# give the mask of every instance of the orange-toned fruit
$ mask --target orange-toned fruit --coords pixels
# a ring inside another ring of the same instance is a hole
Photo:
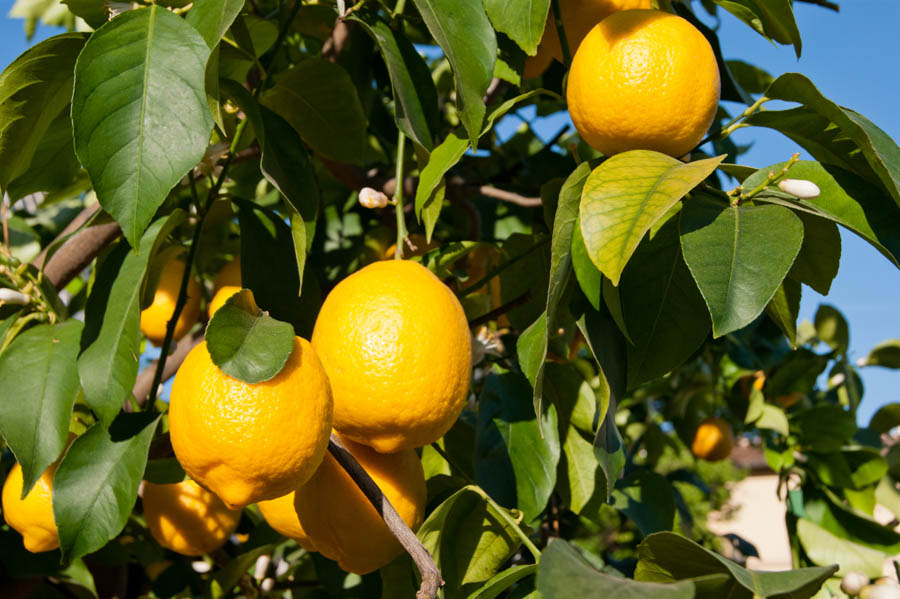
[[[242,288],[242,278],[240,262],[240,258],[236,257],[226,264],[219,272],[214,281],[214,285],[213,289],[214,293],[224,287],[228,286]]]
[[[144,481],[142,495],[145,519],[150,532],[160,545],[183,555],[198,556],[211,552],[224,544],[237,527],[241,514],[240,510],[229,510],[218,497],[191,480],[186,480],[176,484],[156,484]]]
[[[212,362],[205,341],[192,349],[177,372],[172,388],[169,415],[170,437],[177,459],[191,478],[218,495],[227,506],[234,509],[262,500],[274,499],[289,493],[302,484],[313,474],[325,453],[332,423],[332,397],[325,371],[315,352],[306,340],[295,337],[293,350],[281,371],[270,380],[254,384],[246,383],[225,374]]]
[[[24,499],[20,499],[23,488],[23,474],[20,466],[17,462],[10,471],[3,486],[2,495],[3,516],[9,526],[22,535],[25,548],[32,553],[50,551],[59,547],[58,533],[52,509],[52,482],[56,469],[56,464],[52,465],[43,473]]]
[[[215,294],[209,304],[207,309],[209,318],[212,318],[216,311],[223,306],[230,297],[241,290],[242,287],[227,285],[220,288]]]
[[[305,531],[299,520],[295,507],[295,492],[272,500],[258,502],[258,507],[266,522],[277,532],[293,540],[308,551],[316,551],[314,544]]]
[[[159,283],[154,295],[153,302],[146,309],[142,310],[140,317],[140,329],[153,344],[158,346],[162,344],[165,338],[167,325],[174,313],[185,267],[184,261],[179,258],[174,258],[166,263],[161,273]],[[201,287],[197,279],[191,278],[188,284],[187,293],[187,300],[176,323],[172,340],[178,340],[185,336],[198,320],[201,297]]]
[[[334,428],[346,437],[387,453],[426,445],[441,437],[455,423],[467,396],[471,371],[471,339],[465,315],[457,297],[437,277],[420,264],[405,260],[386,260],[371,264],[341,281],[326,298],[315,324],[312,343],[329,377],[334,397]]]
[[[568,79],[567,98],[570,114],[579,133],[590,146],[606,155],[637,149],[652,150],[679,157],[687,153],[700,142],[714,119],[720,95],[720,77],[714,53],[704,35],[682,17],[656,10],[626,10],[613,13],[587,34],[574,57]]]
[[[346,472],[331,455],[327,454],[321,466],[307,484],[298,489],[295,494],[295,508],[303,528],[317,550],[340,565],[346,571],[361,574],[371,572],[388,564],[402,551],[402,547],[386,526],[382,518]],[[410,449],[391,454],[380,454],[367,447],[344,439],[345,446],[377,484],[408,526],[415,531],[423,520],[426,497],[426,488],[423,468],[415,451]]]
[[[691,446],[692,452],[696,457],[712,462],[724,459],[730,455],[734,445],[734,436],[730,425],[723,419],[719,417],[709,417],[701,422],[696,432]]]

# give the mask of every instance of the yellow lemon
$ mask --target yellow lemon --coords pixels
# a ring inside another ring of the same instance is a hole
[[[699,458],[712,462],[724,459],[730,455],[734,445],[734,437],[731,427],[724,419],[717,417],[710,417],[702,421],[695,433],[691,448],[694,455]]]
[[[295,501],[295,492],[272,500],[258,502],[259,510],[268,524],[279,533],[295,541],[302,547],[308,551],[316,551],[314,544],[304,530],[300,522],[294,505]]]
[[[3,515],[8,525],[22,535],[25,548],[30,552],[35,553],[49,551],[59,547],[58,534],[52,507],[52,482],[56,469],[56,463],[48,468],[37,481],[25,498],[21,499],[23,487],[23,474],[20,466],[17,462],[10,471],[3,486],[2,495]]]
[[[185,267],[184,261],[179,258],[174,258],[166,263],[162,271],[158,286],[155,292],[152,304],[142,311],[140,317],[140,329],[153,344],[158,346],[163,343],[166,333],[167,323],[173,316]],[[198,320],[201,297],[201,288],[199,282],[192,277],[188,283],[187,294],[187,301],[176,323],[172,340],[178,340],[185,336]]]
[[[242,289],[242,287],[227,285],[220,288],[213,297],[208,306],[208,315],[211,320],[216,311],[223,306],[230,297]]]

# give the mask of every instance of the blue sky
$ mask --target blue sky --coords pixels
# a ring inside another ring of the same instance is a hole
[[[900,112],[897,108],[900,95],[900,45],[897,38],[897,26],[900,21],[900,0],[842,0],[840,14],[809,4],[795,1],[795,15],[803,41],[803,53],[798,61],[791,47],[773,45],[727,13],[722,12],[719,36],[726,59],[739,58],[763,68],[775,76],[792,71],[802,72],[812,80],[825,96],[866,116],[894,139],[900,139]],[[900,337],[900,272],[873,248],[854,235],[842,231],[842,255],[840,271],[826,299],[805,287],[800,317],[811,319],[821,302],[833,304],[843,312],[850,322],[851,350],[854,359],[865,356],[870,348],[882,340]],[[752,149],[742,157],[742,163],[760,167],[785,160],[794,152],[801,151],[801,157],[808,158],[793,142],[772,131],[754,128],[738,130],[733,137],[738,144],[754,143]],[[900,400],[900,373],[878,368],[863,369],[866,392],[860,411],[860,423],[866,423],[879,405]],[[5,18],[12,5],[12,0],[0,0],[0,65],[5,66],[27,47],[21,21]],[[35,42],[56,32],[39,27]],[[550,134],[558,130],[560,120],[545,125]]]

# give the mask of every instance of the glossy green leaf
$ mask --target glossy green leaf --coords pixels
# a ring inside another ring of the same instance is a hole
[[[203,38],[210,50],[215,47],[234,21],[244,6],[246,0],[195,0],[187,14],[185,20],[194,27]]]
[[[464,598],[494,576],[498,569],[513,555],[520,545],[519,536],[486,500],[482,490],[470,485],[461,489],[442,502],[428,517],[419,529],[417,536],[433,557],[447,585],[443,588],[444,596],[448,599]],[[444,534],[449,530],[456,531],[453,535]]]
[[[5,68],[0,75],[0,191],[5,191],[9,183],[27,171],[37,149],[47,130],[69,103],[71,96],[75,60],[85,43],[86,38],[83,34],[70,33],[52,37],[30,48]]]
[[[8,395],[0,404],[0,432],[22,468],[23,484],[22,497],[27,494],[46,469],[59,457],[65,446],[73,407],[80,390],[76,365],[82,323],[76,320],[69,320],[53,325],[38,325],[17,336],[0,357],[0,386]],[[13,394],[18,397],[26,401],[14,401]]]
[[[837,226],[833,221],[801,211],[796,213],[803,223],[803,243],[789,273],[790,277],[808,285],[823,296],[828,294],[833,280],[837,274],[839,266],[841,253],[841,239]]]
[[[676,202],[713,172],[724,157],[711,158],[685,164],[674,158],[653,151],[635,150],[615,155],[596,168],[585,182],[580,207],[582,233],[589,256],[599,270],[611,280],[614,285],[618,285],[623,270],[644,236],[654,223],[669,211]]]
[[[872,578],[880,577],[882,570],[882,564],[888,555],[881,551],[855,543],[849,539],[840,537],[806,519],[798,519],[796,528],[799,541],[811,562],[820,565],[836,563],[840,566],[839,575],[852,571],[861,572]]]
[[[619,289],[624,320],[632,342],[627,347],[628,383],[630,387],[664,374],[683,363],[701,344],[707,337],[710,329],[710,320],[701,295],[682,257],[676,222],[670,222],[661,228],[654,237],[641,244],[623,273]]]
[[[467,132],[472,148],[477,147],[486,110],[482,99],[492,79],[497,52],[497,44],[494,30],[481,2],[459,2],[455,0],[413,0],[425,24],[447,58],[453,70],[456,84],[456,100],[461,120]]]
[[[791,432],[797,435],[801,446],[805,446],[812,450],[826,452],[839,450],[856,433],[856,424],[854,415],[840,406],[826,404],[793,413],[790,418]]]
[[[129,414],[121,413],[108,428],[97,424],[74,441],[55,474],[53,488],[54,517],[57,525],[62,553],[65,560],[77,558],[97,550],[122,531],[136,502],[138,487],[145,469],[150,442],[160,416],[148,413]]]
[[[800,58],[802,46],[800,34],[796,24],[792,8],[792,3],[788,0],[712,0],[717,4],[732,13],[761,35],[784,45],[792,44],[795,49],[796,56]]]
[[[85,328],[81,341],[82,350],[78,360],[78,371],[86,402],[105,426],[110,423],[130,395],[137,376],[140,338],[139,326],[141,289],[150,257],[155,254],[155,249],[185,216],[183,211],[177,210],[168,217],[159,219],[147,229],[136,252],[123,239],[100,265],[85,311]]]
[[[745,91],[751,94],[763,94],[770,84],[774,81],[774,77],[766,71],[755,65],[750,64],[740,60],[726,60],[725,63],[736,81]]]
[[[493,577],[480,588],[468,596],[468,599],[495,599],[512,585],[533,574],[537,571],[537,565],[534,564],[512,566],[500,572]]]
[[[536,54],[538,45],[543,36],[550,6],[550,0],[484,0],[485,9],[495,29],[507,35],[526,53],[532,56]]]
[[[263,95],[262,103],[287,121],[314,150],[335,161],[346,163],[358,164],[363,161],[367,146],[366,129],[366,118],[359,100],[355,86],[346,70],[338,64],[317,58],[308,58],[277,77],[274,86]]]
[[[212,360],[225,374],[242,381],[253,384],[269,380],[280,372],[294,349],[294,332],[291,324],[279,321],[269,316],[258,308],[249,290],[243,290],[230,297],[211,319],[205,334],[208,349]]]
[[[125,237],[136,248],[144,231],[169,192],[204,155],[213,124],[205,94],[205,69],[210,49],[194,28],[173,13],[157,5],[124,12],[96,31],[85,45],[76,63],[72,110],[76,154],[90,176],[100,204],[121,226]],[[173,101],[177,101],[177,110],[173,110]]]
[[[653,582],[640,582],[619,576],[602,573],[589,564],[572,546],[562,539],[552,539],[542,554],[537,573],[537,587],[542,599],[570,599],[574,597],[614,597],[618,599],[693,599],[695,595],[694,585],[688,581],[671,584],[660,584]]]
[[[64,4],[72,14],[84,20],[92,29],[97,29],[107,21],[109,17],[109,9],[106,4],[105,0],[62,0],[62,4]]]
[[[779,111],[760,111],[745,120],[746,124],[776,129],[802,146],[817,160],[853,171],[862,176],[881,183],[896,203],[900,205],[900,147],[886,133],[857,112],[840,106],[824,97],[808,78],[798,73],[787,73],[777,78],[763,94],[769,98],[802,104],[802,107]]]
[[[517,508],[523,513],[526,523],[531,523],[542,513],[555,486],[557,465],[560,455],[556,410],[552,404],[542,412],[539,423],[530,406],[521,401],[523,394],[528,395],[531,390],[527,380],[519,374],[511,372],[501,373],[494,371],[489,374],[479,399],[479,403],[475,463],[476,482],[501,505]]]
[[[573,270],[582,292],[595,310],[599,310],[602,296],[603,284],[604,279],[602,274],[590,260],[581,230],[579,214],[572,237],[571,256]]]
[[[711,316],[714,337],[719,337],[746,326],[760,314],[775,294],[788,272],[802,245],[803,233],[802,222],[791,211],[780,206],[728,206],[704,197],[699,197],[685,204],[681,218],[681,243],[685,260],[707,304]]]
[[[842,353],[846,352],[849,346],[849,327],[847,321],[839,311],[834,307],[826,304],[822,304],[818,308],[814,318],[814,323],[817,338],[827,344],[835,350]]]
[[[377,44],[389,72],[395,103],[395,119],[399,128],[412,140],[430,152],[434,147],[434,136],[438,130],[439,116],[437,92],[428,66],[407,38],[399,31],[395,31],[381,18],[373,17],[371,22],[354,17],[360,23]]]
[[[792,347],[797,347],[797,321],[799,314],[801,299],[802,287],[800,282],[788,277],[782,281],[771,300],[766,307],[766,312],[784,334]]]
[[[674,522],[675,508],[673,490],[670,482],[660,474],[642,469],[618,481],[612,494],[613,506],[625,514],[645,536],[655,532],[671,530]]]

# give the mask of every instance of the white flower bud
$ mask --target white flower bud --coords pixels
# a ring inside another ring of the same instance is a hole
[[[274,587],[276,581],[272,578],[267,578],[262,581],[260,588],[261,590],[267,593],[271,591]]]
[[[359,192],[359,203],[364,207],[372,209],[383,208],[389,203],[388,197],[382,192],[369,187],[364,187]]]
[[[845,574],[841,580],[840,587],[843,592],[851,596],[856,595],[869,583],[869,579],[867,575],[857,571],[852,571]]]
[[[194,571],[200,574],[202,574],[210,572],[212,568],[212,565],[205,561],[199,560],[191,563],[191,566]]]
[[[777,184],[781,191],[795,196],[802,199],[811,199],[820,196],[820,188],[814,183],[808,180],[784,179]]]
[[[264,555],[259,556],[255,564],[254,574],[254,578],[259,581],[265,578],[265,576],[271,562],[271,559],[269,555],[264,554]]]
[[[859,594],[861,599],[900,599],[900,587],[891,585],[883,585],[877,584],[875,585],[868,585],[862,588]]]
[[[0,304],[6,303],[23,305],[28,304],[31,298],[27,295],[15,290],[4,288],[0,288]]]

